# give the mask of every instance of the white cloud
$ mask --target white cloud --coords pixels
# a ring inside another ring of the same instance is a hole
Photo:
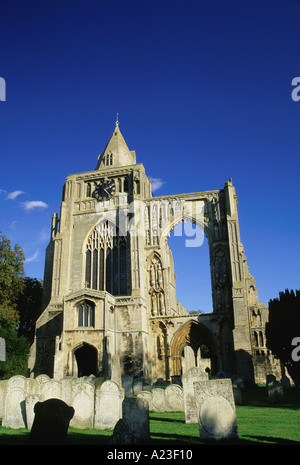
[[[10,229],[15,229],[17,224],[18,224],[18,221],[14,220],[15,221],[12,221],[10,225]]]
[[[151,186],[152,192],[154,192],[161,188],[164,183],[165,182],[161,180],[163,179],[150,177],[149,178],[151,182]]]
[[[24,194],[24,192],[20,190],[18,190],[8,193],[7,194],[6,199],[13,200],[15,200],[19,195]]]
[[[25,259],[26,264],[27,263],[31,262],[35,262],[39,260],[39,252],[37,249],[36,252],[30,257]]]
[[[41,209],[48,208],[48,206],[45,202],[37,200],[38,201],[27,201],[22,203],[22,205],[26,211],[30,211],[36,208],[37,208]]]

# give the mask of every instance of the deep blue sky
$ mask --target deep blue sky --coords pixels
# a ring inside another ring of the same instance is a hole
[[[300,288],[299,245],[299,183],[300,103],[291,99],[291,80],[300,74],[300,1],[294,0],[174,0],[80,0],[0,0],[0,76],[6,80],[6,102],[0,102],[0,151],[1,155],[0,198],[0,230],[23,248],[27,261],[25,265],[26,275],[43,278],[44,253],[49,237],[52,212],[59,212],[62,187],[67,175],[93,169],[113,130],[117,111],[122,133],[130,149],[136,150],[138,162],[143,163],[149,176],[160,179],[163,185],[154,193],[159,195],[218,189],[231,177],[237,192],[241,235],[250,270],[256,280],[260,299],[265,303],[286,288]],[[178,279],[178,299],[189,309],[210,309],[209,269],[207,247],[186,250],[179,238],[170,240]]]

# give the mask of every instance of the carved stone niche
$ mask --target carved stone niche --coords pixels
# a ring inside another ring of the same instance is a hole
[[[148,273],[149,285],[150,307],[152,316],[162,316],[166,314],[165,300],[164,289],[163,277],[162,266],[160,258],[155,254],[151,260],[149,266]]]

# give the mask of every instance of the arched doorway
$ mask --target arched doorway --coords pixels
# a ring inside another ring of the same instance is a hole
[[[194,320],[191,320],[181,326],[174,335],[170,347],[170,355],[172,376],[181,376],[184,371],[193,366],[205,366],[201,361],[204,356],[207,360],[207,364],[212,374],[217,373],[217,352],[216,343],[209,329],[204,325]]]
[[[93,346],[87,343],[84,343],[74,351],[75,358],[77,366],[77,376],[79,377],[93,375],[97,376],[98,372],[97,365],[97,349]]]

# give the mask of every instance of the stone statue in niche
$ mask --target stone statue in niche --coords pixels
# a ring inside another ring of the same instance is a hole
[[[161,263],[159,259],[156,257],[152,259],[150,266],[149,275],[150,292],[149,290],[151,305],[151,312],[152,316],[158,316],[165,315],[165,302],[163,286],[163,276]]]

